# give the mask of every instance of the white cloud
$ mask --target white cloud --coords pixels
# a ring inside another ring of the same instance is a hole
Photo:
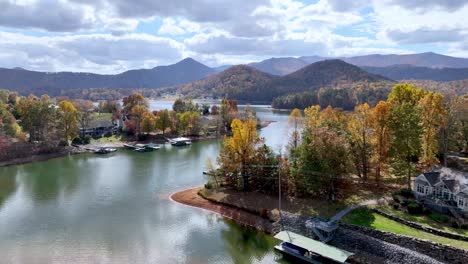
[[[171,63],[182,58],[183,45],[173,40],[144,34],[133,34],[118,36],[107,34],[100,34],[65,36],[51,37],[35,37],[14,33],[0,33],[0,57],[9,57],[9,54],[15,54],[19,59],[14,62],[19,64],[10,66],[18,66],[33,70],[50,71],[62,70],[71,71],[86,71],[108,73],[143,67],[153,67],[158,65]]]
[[[312,3],[295,0],[125,0],[0,0],[0,66],[14,67],[19,66],[31,69],[46,70],[70,70],[112,72],[171,63],[186,56],[191,56],[213,64],[245,62],[268,57],[314,55],[335,56],[348,55],[361,55],[371,53],[387,53],[418,52],[418,44],[431,44],[453,55],[467,54],[468,30],[465,21],[468,10],[467,0],[440,1],[434,0],[357,0],[353,1],[321,0]],[[48,37],[36,37],[44,34]],[[411,51],[406,47],[415,47]]]

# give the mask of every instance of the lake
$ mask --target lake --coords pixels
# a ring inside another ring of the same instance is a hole
[[[214,263],[274,263],[280,258],[272,251],[276,241],[270,236],[243,228],[236,224],[208,211],[179,204],[168,199],[171,193],[190,187],[202,185],[206,180],[202,174],[208,159],[215,161],[220,149],[220,140],[196,141],[191,147],[178,148],[167,145],[155,152],[141,153],[122,149],[108,156],[82,154],[22,165],[0,168],[0,263]],[[275,112],[267,106],[252,106],[262,121],[277,121],[261,131],[261,135],[276,152],[284,150],[288,112]],[[152,110],[172,107],[172,101],[150,101]]]

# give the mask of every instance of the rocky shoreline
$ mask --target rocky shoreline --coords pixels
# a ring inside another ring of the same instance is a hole
[[[464,263],[468,255],[468,251],[456,248],[445,246],[431,242],[362,227],[350,225],[341,225],[336,232],[335,237],[330,244],[349,251],[355,253],[349,260],[353,263],[446,263]],[[235,206],[235,205],[210,201],[199,195],[199,191],[204,187],[196,187],[171,194],[170,199],[176,202],[210,211],[233,220],[241,225],[259,230],[268,233],[274,233],[275,230],[284,229],[311,236],[310,231],[305,229],[305,221],[309,218],[296,214],[282,212],[281,226],[279,222],[274,222],[267,217],[262,217],[257,214]]]

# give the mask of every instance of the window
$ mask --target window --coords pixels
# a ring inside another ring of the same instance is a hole
[[[423,195],[424,191],[424,186],[419,184],[417,184],[417,191],[418,193],[422,193]]]
[[[459,197],[458,200],[458,206],[463,208],[464,206],[464,198],[463,197]]]

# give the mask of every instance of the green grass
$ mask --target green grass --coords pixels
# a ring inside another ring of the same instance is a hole
[[[378,207],[379,210],[389,213],[402,219],[410,221],[415,222],[422,225],[438,229],[444,231],[458,234],[468,236],[468,230],[451,227],[449,223],[442,223],[432,220],[429,215],[411,215],[403,211],[393,209],[393,208],[387,205]]]
[[[468,242],[460,241],[438,236],[418,230],[391,220],[385,217],[372,212],[367,208],[359,208],[350,213],[344,217],[342,221],[346,223],[351,224],[372,228],[378,230],[386,231],[402,235],[423,239],[429,240],[435,242],[460,248],[467,250],[468,248]]]
[[[93,139],[91,140],[91,144],[97,143],[105,143],[116,142],[120,142],[121,140],[121,136],[111,135],[113,136],[108,137],[104,137],[97,139]]]
[[[95,120],[103,120],[103,119],[107,120],[111,120],[112,116],[112,113],[98,113],[96,112],[92,114],[92,118]]]

